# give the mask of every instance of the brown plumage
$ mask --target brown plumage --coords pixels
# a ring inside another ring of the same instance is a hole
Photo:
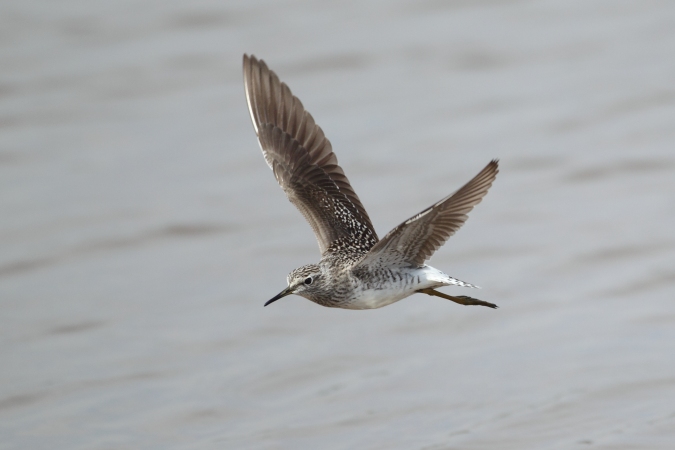
[[[486,195],[498,172],[498,161],[493,159],[483,170],[456,192],[419,213],[397,226],[373,247],[359,264],[372,265],[389,265],[398,262],[405,262],[421,266],[463,225],[468,218],[468,214],[482,199]]]
[[[293,96],[287,85],[281,82],[275,73],[268,69],[264,61],[244,55],[244,75],[246,96],[253,124],[266,160],[289,199],[302,213],[313,228],[322,254],[335,242],[343,238],[352,239],[362,237],[372,244],[377,241],[377,236],[366,211],[338,163],[329,141],[297,97]]]
[[[265,305],[292,293],[298,294],[324,306],[357,309],[379,308],[418,292],[445,298],[464,305],[481,305],[496,308],[494,304],[464,296],[451,296],[438,292],[434,288],[451,285],[476,287],[449,276],[425,263],[467,220],[467,215],[484,197],[498,173],[498,162],[494,159],[476,176],[456,192],[399,225],[379,241],[366,211],[338,163],[329,141],[299,100],[263,61],[244,54],[244,78],[246,97],[253,125],[265,158],[289,200],[300,210],[314,231],[322,256],[320,263],[306,265],[292,271],[288,278],[288,287]]]

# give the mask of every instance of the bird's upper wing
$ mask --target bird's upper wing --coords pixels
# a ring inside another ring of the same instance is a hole
[[[364,208],[338,163],[329,141],[299,100],[266,64],[252,56],[244,55],[243,66],[246,97],[253,125],[265,158],[290,201],[300,210],[311,226],[315,234],[322,254],[329,250],[334,251],[355,247],[364,253],[377,242],[376,233]]]
[[[498,172],[498,160],[493,160],[478,174],[474,178],[453,194],[447,197],[397,226],[375,245],[370,250],[356,266],[361,267],[372,265],[411,265],[420,266],[458,230],[468,218],[467,214],[481,201],[492,184]]]

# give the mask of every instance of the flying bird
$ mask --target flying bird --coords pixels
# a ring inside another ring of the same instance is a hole
[[[472,179],[457,191],[400,224],[380,240],[365,209],[338,162],[329,141],[301,102],[263,61],[253,56],[243,55],[243,69],[246,98],[254,129],[265,159],[288,198],[300,211],[313,229],[321,254],[320,262],[305,265],[291,271],[287,278],[287,287],[267,302],[266,306],[290,294],[300,295],[322,306],[361,310],[384,307],[416,293],[441,297],[463,305],[478,305],[497,308],[494,304],[466,296],[450,296],[434,289],[452,285],[470,287],[477,286],[456,279],[425,263],[467,220],[467,215],[486,195],[498,172],[498,160],[493,160]]]

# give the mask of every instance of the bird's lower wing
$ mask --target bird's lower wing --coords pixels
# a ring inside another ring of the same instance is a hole
[[[421,266],[463,225],[468,218],[468,214],[483,198],[492,184],[498,172],[498,161],[493,159],[483,170],[456,192],[440,201],[397,226],[372,248],[356,266],[383,265],[410,265]]]

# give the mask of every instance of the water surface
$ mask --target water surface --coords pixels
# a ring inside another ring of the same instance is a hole
[[[675,8],[671,2],[554,1],[282,2],[66,2],[4,2],[0,9],[0,334],[0,448],[67,449],[157,448],[488,449],[671,449],[675,440],[675,74]],[[263,58],[293,89],[323,128],[380,234],[461,186],[493,158],[501,158],[501,174],[465,226],[430,262],[455,277],[482,286],[478,296],[502,308],[465,307],[421,294],[375,312],[332,310],[293,296],[264,309],[261,305],[284,287],[288,271],[320,258],[310,229],[277,186],[258,149],[244,101],[240,57],[245,51]]]

